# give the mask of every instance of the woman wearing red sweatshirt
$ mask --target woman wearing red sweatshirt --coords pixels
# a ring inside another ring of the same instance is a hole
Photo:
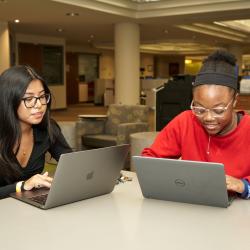
[[[250,116],[242,111],[237,112],[234,110],[238,96],[237,89],[238,77],[235,57],[231,54],[225,51],[216,51],[205,60],[202,67],[193,84],[193,100],[191,104],[191,110],[185,111],[174,118],[159,134],[151,147],[143,149],[142,155],[146,156],[168,158],[177,158],[181,157],[184,160],[215,162],[223,163],[225,167],[226,177],[227,189],[238,193],[244,198],[250,198]]]

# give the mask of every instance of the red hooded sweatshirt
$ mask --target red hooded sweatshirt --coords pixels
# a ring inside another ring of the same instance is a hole
[[[143,149],[142,156],[160,157],[163,158],[178,158],[180,157],[184,160],[188,160],[223,163],[224,165],[226,174],[240,179],[245,177],[250,183],[250,116],[242,112],[240,112],[243,116],[238,125],[234,130],[224,136],[210,135],[207,133],[191,110],[183,112],[173,119],[158,135],[151,147]]]

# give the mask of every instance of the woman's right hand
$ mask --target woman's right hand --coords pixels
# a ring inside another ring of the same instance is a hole
[[[54,179],[48,176],[48,172],[45,172],[45,173],[41,175],[42,174],[37,174],[33,176],[29,179],[25,181],[24,188],[24,189],[28,191],[34,188],[40,189],[38,188],[45,187],[50,188],[53,180]]]

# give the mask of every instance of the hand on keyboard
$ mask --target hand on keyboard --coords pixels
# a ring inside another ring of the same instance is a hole
[[[53,178],[48,176],[48,172],[45,172],[45,173],[41,175],[42,174],[37,174],[33,176],[29,179],[25,181],[24,188],[26,190],[30,190],[34,188],[40,189],[38,188],[45,187],[50,188],[53,180]]]

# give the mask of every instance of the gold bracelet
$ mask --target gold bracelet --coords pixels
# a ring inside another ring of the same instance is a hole
[[[21,188],[21,187],[23,183],[23,181],[19,181],[21,182],[17,182],[16,187],[16,192],[18,193],[22,191]]]

